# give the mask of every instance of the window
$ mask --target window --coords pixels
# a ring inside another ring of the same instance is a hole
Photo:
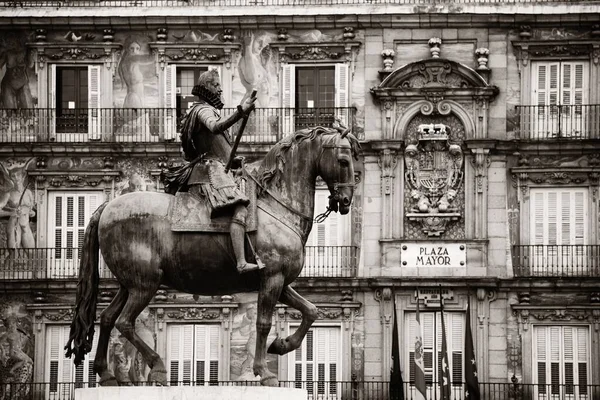
[[[547,189],[531,189],[530,196],[530,245],[530,266],[534,274],[562,274],[566,272],[583,273],[587,266],[586,251],[588,224],[588,188],[549,188]]]
[[[586,112],[588,63],[583,61],[573,61],[569,62],[536,62],[532,64],[532,101],[533,109],[529,110],[533,119],[533,136],[538,138],[559,137],[581,137],[587,135],[586,128]]]
[[[283,131],[287,134],[299,129],[320,125],[325,126],[331,126],[335,117],[340,118],[345,125],[349,124],[348,96],[348,66],[344,64],[307,66],[291,64],[283,65],[282,94]]]
[[[442,358],[442,333],[440,311],[435,312],[420,312],[420,319],[422,332],[424,368],[428,394],[426,398],[440,398],[439,385],[442,374],[441,362]],[[465,329],[464,313],[445,312],[444,317],[450,373],[453,387],[452,392],[454,398],[462,398],[463,366],[464,333]],[[415,381],[415,369],[414,354],[416,331],[416,313],[407,313],[405,319],[405,337],[408,338],[405,342],[408,347],[408,357],[405,361],[408,365],[408,369],[410,376],[410,383]],[[411,385],[410,389],[414,398],[416,389]]]
[[[330,277],[351,276],[354,265],[354,251],[349,239],[350,235],[349,228],[350,219],[342,217],[336,212],[332,212],[322,223],[314,223],[305,247],[305,263],[302,276],[323,276]],[[325,189],[317,189],[315,192],[315,212],[320,213],[325,212],[329,203],[329,190]]]
[[[173,324],[168,327],[168,364],[170,385],[204,385],[205,383],[217,385],[219,378],[219,356],[221,347],[220,340],[220,325],[177,325]]]
[[[82,364],[76,367],[73,362],[73,359],[66,358],[64,347],[68,340],[70,328],[68,325],[49,325],[46,329],[46,342],[45,381],[49,383],[47,387],[47,398],[51,400],[58,399],[72,398],[75,393],[72,392],[74,388],[88,387],[96,387],[97,377],[93,369],[93,364],[99,335],[95,334],[91,352],[87,354],[85,359]],[[71,385],[74,381],[75,386]]]
[[[206,71],[214,69],[218,71],[221,77],[220,67],[215,65],[207,65],[187,66],[172,64],[165,68],[164,84],[165,106],[164,116],[165,118],[165,139],[175,139],[175,131],[179,131],[181,119],[197,99],[191,92],[201,74]]]
[[[82,66],[63,66],[52,64],[50,70],[50,79],[51,83],[49,104],[55,115],[55,120],[52,121],[54,125],[51,134],[57,134],[57,141],[83,141],[87,138],[92,139],[100,139],[99,121],[100,77],[100,66],[96,65]]]
[[[540,399],[545,398],[552,398],[563,399],[567,398],[582,399],[588,398],[588,385],[590,373],[589,368],[590,347],[589,340],[589,328],[585,326],[534,326],[533,333],[533,340],[534,378],[537,384],[534,388],[537,392],[535,397]]]
[[[310,398],[326,398],[330,399],[337,398],[341,393],[337,383],[341,376],[341,332],[339,327],[314,327],[309,330],[300,347],[288,356],[289,364],[289,380],[295,381],[295,388],[306,388]],[[298,327],[290,327],[294,330]]]
[[[102,204],[104,197],[103,191],[87,192],[49,192],[48,213],[48,246],[52,247],[48,256],[48,277],[55,278],[77,277],[80,255],[86,227],[93,212]]]

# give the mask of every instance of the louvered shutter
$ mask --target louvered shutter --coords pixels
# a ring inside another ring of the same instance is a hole
[[[175,139],[177,129],[176,124],[177,120],[176,101],[176,64],[167,65],[164,70],[164,91],[165,97],[164,102],[165,106],[164,115],[164,140],[171,140]]]
[[[69,395],[71,390],[69,383],[73,381],[73,369],[74,365],[71,359],[66,358],[63,347],[68,340],[69,334],[69,326],[65,325],[49,325],[46,330],[46,348],[47,352],[46,365],[46,381],[49,382],[48,389],[48,399],[59,399]]]
[[[46,132],[49,136],[49,140],[56,140],[56,119],[58,115],[56,107],[56,94],[57,90],[56,71],[56,64],[49,64],[48,73],[48,113],[46,117],[48,122],[48,132]]]
[[[587,63],[581,62],[563,62],[561,65],[561,105],[563,106],[561,110],[561,134],[568,137],[580,137],[584,134],[585,124],[585,119],[582,106],[587,99],[585,97],[586,80],[588,72],[587,69]]]
[[[463,369],[464,362],[463,358],[464,356],[463,352],[464,346],[463,347],[464,339],[464,315],[460,313],[448,313],[448,324],[449,334],[448,343],[449,345],[448,354],[450,365],[452,381],[453,384],[458,384],[463,382]],[[458,386],[453,392],[456,396],[456,390],[462,390],[462,386]]]
[[[584,188],[575,188],[571,189],[532,189],[530,210],[532,217],[530,243],[534,244],[532,266],[535,272],[542,273],[563,273],[565,268],[569,268],[568,273],[585,273],[587,263],[585,247],[587,240],[587,214],[588,190]]]
[[[336,115],[341,121],[344,126],[349,126],[350,122],[348,109],[349,103],[349,75],[348,73],[349,69],[347,64],[335,64],[335,99]]]
[[[101,83],[100,81],[101,65],[90,65],[88,68],[88,114],[89,122],[88,124],[89,140],[100,140],[102,132],[101,133],[100,100],[100,91]]]
[[[532,111],[532,116],[535,115],[533,137],[544,138],[558,134],[558,129],[559,117],[557,104],[559,104],[559,72],[560,64],[556,62],[550,63],[533,63],[534,86],[532,104],[534,104],[536,109]]]
[[[294,116],[295,100],[295,64],[283,64],[282,69],[282,124],[282,128],[281,130],[284,136],[295,132],[295,120]]]
[[[195,325],[195,332],[195,382],[197,385],[209,382],[217,384],[219,377],[219,365],[220,331],[218,326],[214,325]]]
[[[182,385],[189,385],[192,380],[192,365],[194,354],[193,350],[194,340],[194,325],[170,325],[168,333],[169,335],[168,341],[169,369],[170,386]]]

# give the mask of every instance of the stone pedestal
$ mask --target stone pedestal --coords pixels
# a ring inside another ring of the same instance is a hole
[[[246,400],[307,400],[307,390],[290,388],[249,386],[184,386],[162,387],[107,387],[76,389],[75,394],[75,400],[131,400],[135,399],[152,400]]]

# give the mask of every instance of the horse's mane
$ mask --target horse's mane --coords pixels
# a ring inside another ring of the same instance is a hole
[[[257,178],[259,183],[263,187],[273,182],[276,178],[280,179],[278,164],[280,160],[283,162],[283,156],[293,145],[297,145],[305,141],[311,141],[315,139],[320,135],[342,135],[339,131],[335,129],[318,126],[314,128],[308,128],[297,131],[293,134],[288,135],[276,144],[273,147],[266,155],[257,173]],[[349,140],[353,157],[358,160],[360,150],[360,145],[358,139],[349,132],[345,137]]]

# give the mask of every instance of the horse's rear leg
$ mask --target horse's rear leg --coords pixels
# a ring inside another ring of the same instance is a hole
[[[129,289],[129,295],[127,301],[123,310],[116,322],[116,327],[127,340],[139,351],[146,362],[152,368],[147,381],[154,382],[167,386],[166,370],[165,366],[159,355],[147,344],[141,339],[135,331],[135,320],[143,310],[149,303],[159,286],[161,280],[157,280],[155,287],[133,288]]]
[[[316,306],[308,301],[300,295],[292,288],[288,286],[285,286],[280,297],[279,301],[300,311],[302,315],[302,319],[300,327],[291,335],[284,339],[278,338],[269,346],[268,353],[282,355],[299,348],[305,336],[318,316],[318,310]]]
[[[266,359],[266,346],[267,338],[271,328],[272,322],[272,317],[277,301],[281,294],[284,279],[281,274],[266,276],[269,271],[264,271],[258,297],[258,304],[256,328],[257,328],[255,356],[253,370],[255,375],[261,375],[261,385],[266,386],[278,386],[278,380],[276,375],[269,371]]]
[[[96,354],[94,361],[94,371],[100,376],[99,384],[102,386],[116,386],[118,383],[112,373],[108,370],[107,363],[107,353],[110,336],[113,327],[127,300],[128,293],[125,287],[121,286],[111,302],[101,314],[100,319],[100,334],[97,347]]]

